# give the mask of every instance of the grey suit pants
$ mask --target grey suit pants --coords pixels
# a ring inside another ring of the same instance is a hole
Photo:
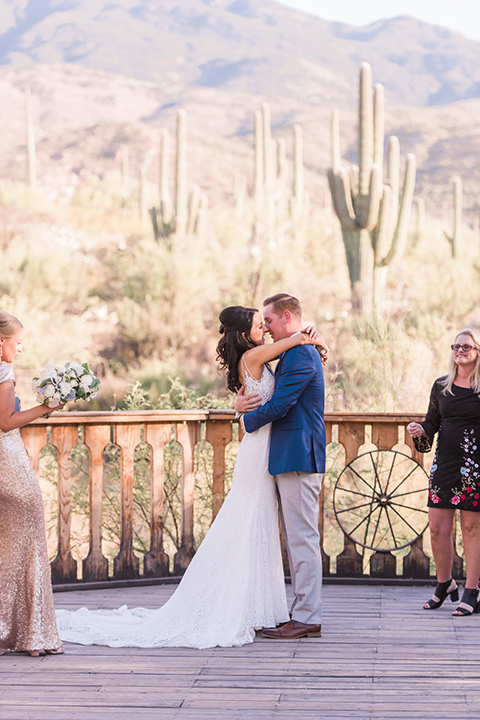
[[[319,509],[319,497],[323,475],[293,471],[275,476],[281,522],[287,549],[294,599],[291,609],[292,619],[309,624],[321,624],[322,568],[322,561],[320,547],[320,536],[318,527]]]

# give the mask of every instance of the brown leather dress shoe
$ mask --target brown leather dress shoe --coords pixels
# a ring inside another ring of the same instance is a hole
[[[268,628],[263,630],[263,636],[270,639],[297,639],[305,637],[321,637],[321,625],[306,624],[295,620],[291,620],[278,628]]]

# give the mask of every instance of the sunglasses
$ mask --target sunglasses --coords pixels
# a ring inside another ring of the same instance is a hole
[[[457,352],[459,351],[468,352],[473,349],[477,349],[476,347],[468,344],[461,345],[459,344],[452,344],[451,347],[452,351]]]

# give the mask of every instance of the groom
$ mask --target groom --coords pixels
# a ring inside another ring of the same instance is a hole
[[[242,414],[241,422],[245,432],[253,432],[265,424],[272,423],[269,463],[269,471],[275,478],[281,520],[286,543],[293,590],[295,598],[291,610],[291,621],[278,628],[264,629],[263,636],[273,639],[292,639],[321,636],[321,611],[322,565],[318,524],[319,508],[318,501],[325,465],[324,386],[322,363],[318,352],[313,345],[298,345],[281,355],[275,371],[275,391],[270,401],[250,412],[255,396],[238,394],[235,409]],[[264,323],[274,342],[301,331],[301,305],[295,297],[281,293],[264,300]]]

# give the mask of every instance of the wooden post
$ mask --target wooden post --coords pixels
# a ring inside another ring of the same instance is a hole
[[[119,425],[114,428],[114,442],[119,445],[121,450],[121,541],[120,552],[114,559],[114,579],[120,579],[135,578],[139,576],[139,560],[133,551],[133,495],[134,473],[134,455],[135,447],[141,442],[141,427],[138,423],[130,425]]]
[[[206,440],[212,445],[213,451],[213,472],[212,493],[213,497],[212,522],[218,513],[223,503],[225,496],[225,453],[226,447],[232,440],[233,435],[231,422],[229,421],[212,421],[207,423],[206,432]]]
[[[170,423],[166,424],[145,424],[145,439],[152,449],[151,472],[151,540],[150,549],[144,559],[144,576],[149,577],[163,577],[169,575],[169,556],[164,552],[163,541],[164,515],[164,453],[165,445],[170,441]]]
[[[52,583],[56,584],[65,583],[74,583],[77,579],[77,563],[71,555],[71,456],[72,450],[78,442],[78,426],[53,426],[51,433],[51,441],[53,446],[57,448],[58,454],[58,548],[57,555],[51,564]]]
[[[325,489],[324,482],[322,482],[322,486],[319,498],[319,517],[318,522],[320,537],[320,544],[322,560],[323,572],[324,576],[330,575],[330,556],[325,553],[324,548],[325,501]],[[325,440],[326,448],[332,440],[332,423],[325,423],[326,441]]]
[[[430,577],[430,564],[429,559],[423,550],[423,536],[420,537],[412,543],[409,553],[403,559],[403,577],[408,578],[419,578],[424,579]]]
[[[175,437],[182,447],[183,457],[182,487],[181,485],[182,499],[181,538],[181,545],[174,557],[174,575],[182,575],[188,566],[195,552],[193,531],[194,521],[193,511],[194,507],[194,452],[196,443],[200,440],[200,425],[196,422],[184,422],[175,426]]]
[[[371,577],[390,578],[396,578],[396,557],[389,551],[376,551],[370,558],[370,573]]]
[[[47,443],[47,427],[45,427],[31,425],[21,428],[21,435],[31,463],[38,478],[39,470],[40,452]]]
[[[89,490],[89,528],[90,542],[89,553],[83,561],[83,581],[99,581],[108,579],[108,559],[102,555],[102,516],[103,494],[103,451],[110,441],[111,430],[110,425],[98,425],[90,426],[84,427],[84,442],[89,450],[89,473],[90,477]]]

